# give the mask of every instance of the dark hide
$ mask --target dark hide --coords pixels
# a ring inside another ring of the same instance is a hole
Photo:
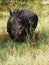
[[[38,16],[37,15],[29,10],[24,9],[24,10],[15,9],[12,13],[10,10],[10,17],[7,23],[7,32],[8,32],[10,37],[15,40],[17,41],[21,41],[19,42],[24,41],[25,37],[27,34],[27,33],[30,34],[30,32],[35,30],[36,26],[37,28]],[[30,30],[31,28],[31,31]]]

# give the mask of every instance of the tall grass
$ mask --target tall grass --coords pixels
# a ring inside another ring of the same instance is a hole
[[[8,34],[7,31],[7,23],[9,16],[9,12],[8,11],[4,12],[6,11],[0,11],[0,65],[49,65],[49,5],[47,4],[48,5],[36,4],[31,4],[17,3],[17,6],[16,4],[14,8],[18,8],[17,7],[21,9],[24,9],[25,8],[30,10],[36,13],[37,13],[38,17],[39,18],[37,27],[35,31],[35,38],[33,42],[31,42],[31,43],[26,40],[25,42],[21,43],[16,42],[12,40],[11,39]],[[20,4],[22,5],[19,5]]]

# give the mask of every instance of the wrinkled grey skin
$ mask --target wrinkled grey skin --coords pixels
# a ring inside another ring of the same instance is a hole
[[[25,37],[27,34],[27,33],[30,34],[30,28],[31,28],[33,32],[37,26],[38,18],[37,14],[34,13],[29,10],[24,9],[24,10],[15,9],[12,13],[10,10],[10,17],[7,23],[7,32],[8,32],[10,37],[15,40],[18,41],[22,42],[23,40],[24,42]],[[27,31],[28,32],[26,32],[26,31]]]

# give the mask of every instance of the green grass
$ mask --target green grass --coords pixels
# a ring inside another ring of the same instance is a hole
[[[19,4],[20,9],[26,8],[31,10],[32,11],[36,12],[37,13],[39,18],[38,25],[35,31],[35,37],[34,41],[30,43],[31,42],[26,41],[22,43],[18,43],[10,39],[10,38],[7,32],[7,22],[9,17],[9,13],[7,12],[3,12],[5,11],[1,12],[0,10],[0,65],[49,65],[49,5],[33,4],[35,5],[30,4],[29,6],[28,4],[26,5],[21,6],[23,5],[20,6]],[[15,9],[17,6],[16,4]]]

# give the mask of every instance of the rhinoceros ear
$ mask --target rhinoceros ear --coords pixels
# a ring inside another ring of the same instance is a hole
[[[12,11],[10,9],[10,16],[12,16]]]
[[[23,17],[24,13],[24,11],[22,9],[20,12],[21,17]]]

